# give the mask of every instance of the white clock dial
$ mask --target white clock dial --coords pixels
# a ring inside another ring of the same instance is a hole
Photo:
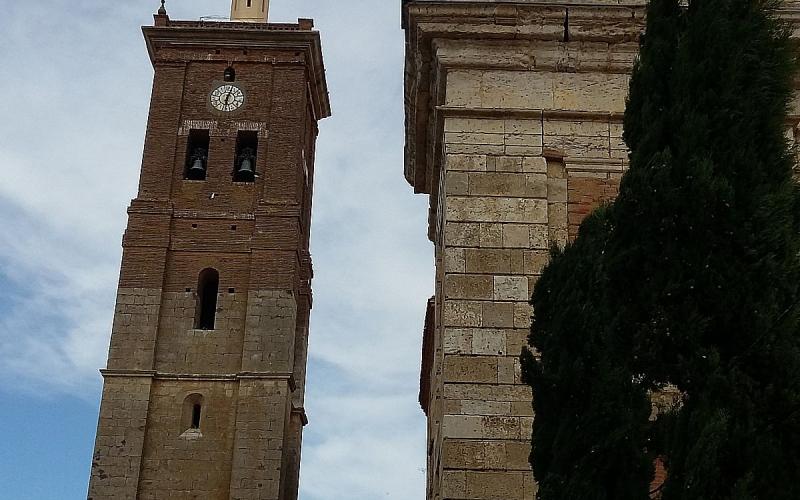
[[[245,100],[245,95],[242,89],[232,84],[223,84],[216,88],[210,93],[209,98],[211,106],[218,111],[227,112],[231,112],[243,107]]]

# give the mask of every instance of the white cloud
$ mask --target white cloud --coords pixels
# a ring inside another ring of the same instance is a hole
[[[403,36],[400,26],[400,1],[272,0],[272,19],[284,21],[313,16],[322,35],[334,116],[321,124],[316,173],[312,247],[315,269],[307,406],[312,424],[306,429],[301,482],[303,499],[398,500],[424,497],[425,421],[416,402],[422,323],[433,283],[432,245],[426,240],[427,199],[414,195],[403,179]],[[100,390],[97,369],[105,364],[126,206],[135,195],[152,73],[138,25],[150,23],[159,1],[101,2],[97,0],[56,0],[49,2],[10,2],[0,20],[0,37],[6,72],[0,82],[0,95],[9,96],[0,126],[0,221],[3,237],[0,247],[0,283],[8,289],[0,308],[0,382],[6,391],[18,390],[28,394],[65,393],[81,398],[96,398]],[[174,19],[226,14],[226,0],[168,0],[167,8]]]

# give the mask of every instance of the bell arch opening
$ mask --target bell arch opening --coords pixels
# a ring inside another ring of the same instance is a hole
[[[239,131],[237,135],[236,154],[234,165],[233,178],[233,182],[254,182],[257,176],[256,169],[256,165],[258,145],[258,133],[255,131]]]

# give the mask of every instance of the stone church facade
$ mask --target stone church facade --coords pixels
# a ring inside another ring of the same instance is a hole
[[[428,236],[434,245],[436,258],[435,295],[428,303],[422,360],[420,402],[428,418],[427,495],[428,500],[532,500],[537,492],[528,461],[533,417],[530,388],[520,382],[519,354],[529,332],[532,311],[527,301],[547,260],[550,241],[562,245],[575,236],[580,222],[597,204],[614,198],[627,164],[627,150],[622,138],[622,123],[629,78],[638,49],[638,36],[644,28],[645,1],[588,0],[563,2],[523,1],[405,0],[402,21],[406,36],[405,105],[406,119],[405,177],[415,192],[430,196]],[[796,103],[786,136],[794,142],[800,107]],[[782,15],[796,21],[800,14],[794,2],[787,2]]]

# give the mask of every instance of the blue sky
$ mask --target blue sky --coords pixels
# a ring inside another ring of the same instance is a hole
[[[139,27],[151,23],[158,1],[49,0],[45,2],[5,1],[0,22],[1,101],[0,140],[0,407],[0,497],[18,500],[85,499],[101,386],[98,370],[105,364],[126,208],[136,189],[152,74]],[[403,179],[403,45],[399,0],[272,0],[271,20],[278,22],[313,16],[322,35],[334,116],[322,122],[318,151],[312,246],[315,268],[307,405],[311,425],[306,429],[301,478],[301,499],[402,500],[424,497],[425,423],[416,401],[424,308],[433,288],[433,250],[426,236],[427,199],[414,195]],[[167,7],[172,18],[191,19],[228,13],[229,0],[168,0]]]

